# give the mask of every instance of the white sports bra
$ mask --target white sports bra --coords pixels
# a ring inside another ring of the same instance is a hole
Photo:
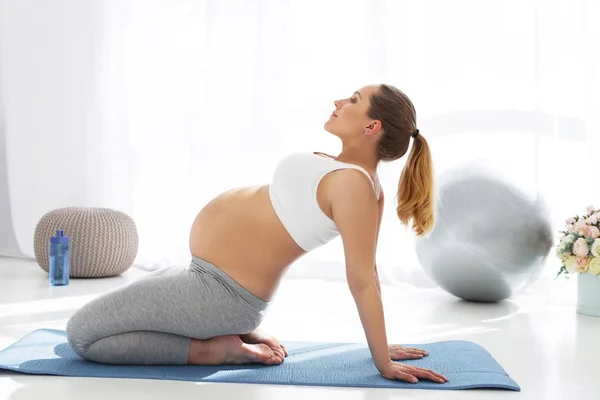
[[[320,208],[317,201],[317,192],[318,186],[323,177],[332,171],[351,168],[363,172],[369,179],[373,185],[377,198],[380,198],[380,184],[375,185],[367,171],[359,166],[338,161],[330,157],[312,153],[297,153],[286,157],[277,165],[269,191],[270,199],[275,211],[283,225],[296,243],[307,252],[327,243],[339,235],[336,225]]]

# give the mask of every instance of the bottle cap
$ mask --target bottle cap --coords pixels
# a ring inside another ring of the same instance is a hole
[[[58,229],[56,233],[56,236],[52,236],[50,240],[51,245],[52,244],[65,244],[70,242],[70,237],[68,236],[64,236],[64,233],[62,229]]]

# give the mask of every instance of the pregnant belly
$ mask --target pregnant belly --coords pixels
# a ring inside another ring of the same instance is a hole
[[[233,190],[220,195],[204,207],[195,219],[190,236],[190,249],[193,255],[212,263],[224,271],[241,285],[261,299],[269,301],[276,289],[281,278],[291,263],[301,256],[304,252],[292,239],[279,220],[270,202],[267,185]]]

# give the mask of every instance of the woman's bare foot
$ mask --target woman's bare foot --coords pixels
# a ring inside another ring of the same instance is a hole
[[[257,363],[269,365],[277,365],[282,363],[285,358],[264,344],[249,344],[245,343],[236,335],[229,335],[225,336],[220,336],[206,340],[200,340],[192,339],[188,357],[188,364],[205,365],[253,364]]]
[[[275,352],[287,358],[288,353],[285,347],[280,343],[278,339],[273,336],[266,333],[258,329],[257,329],[252,332],[244,335],[240,335],[241,340],[245,343],[252,344],[264,344],[271,348]]]

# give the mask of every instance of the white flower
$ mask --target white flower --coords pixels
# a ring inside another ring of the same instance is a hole
[[[592,258],[589,264],[588,272],[595,275],[599,275],[600,273],[600,258]]]
[[[577,236],[573,234],[570,234],[564,237],[563,241],[566,244],[574,243],[577,239]]]
[[[566,270],[570,273],[575,273],[576,271],[575,266],[576,268],[576,265],[577,257],[573,256],[569,256],[571,257],[567,257],[564,261],[564,263]]]
[[[594,257],[596,257],[600,258],[600,238],[594,241],[591,248],[591,252]]]
[[[593,214],[596,210],[595,209],[592,205],[588,205],[587,208],[588,215],[589,215]]]

